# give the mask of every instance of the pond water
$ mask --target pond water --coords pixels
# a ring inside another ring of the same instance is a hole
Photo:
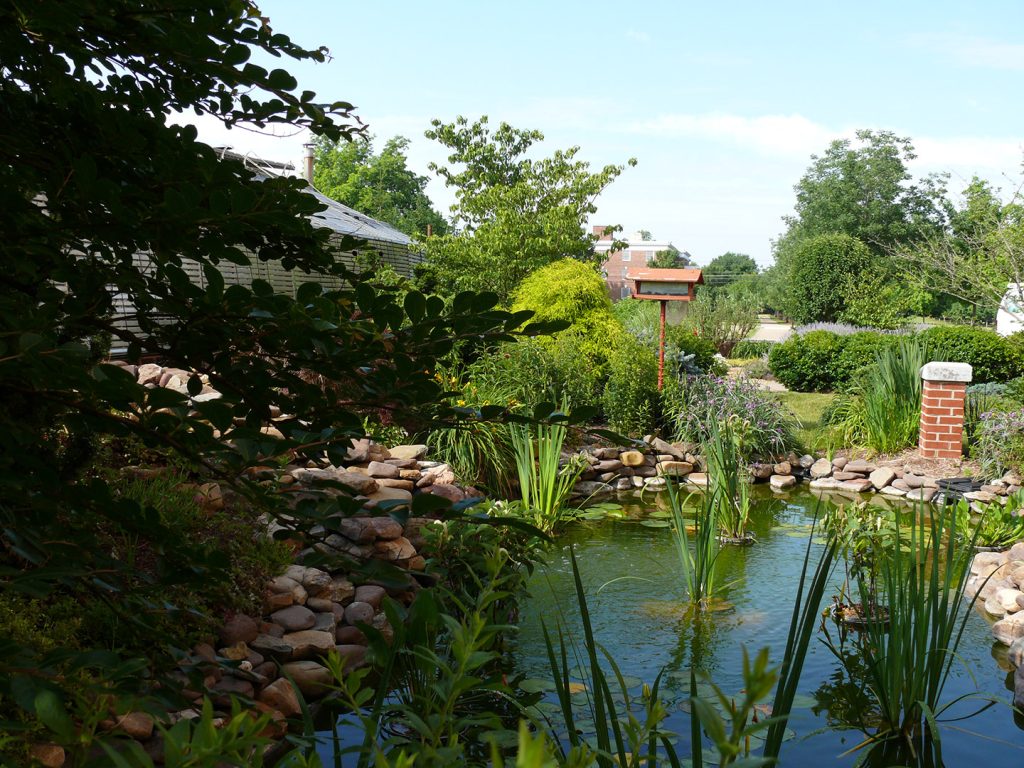
[[[575,549],[597,640],[614,656],[624,675],[651,683],[664,667],[671,714],[666,726],[678,734],[678,753],[689,756],[688,684],[690,667],[707,670],[726,694],[737,694],[742,686],[742,647],[752,654],[764,646],[771,649],[773,664],[780,663],[817,500],[811,493],[800,490],[779,498],[757,487],[750,527],[758,539],[754,546],[724,548],[719,579],[726,584],[723,595],[732,608],[707,616],[696,625],[685,616],[683,581],[670,529],[642,524],[658,506],[625,506],[627,519],[577,523],[560,535],[529,583],[530,597],[523,602],[514,656],[517,671],[538,682],[551,679],[541,626],[563,622],[568,637],[582,638],[570,561],[570,547]],[[1005,649],[993,644],[989,624],[979,615],[970,616],[953,673],[944,693],[947,702],[974,691],[1002,702],[970,718],[944,724],[942,744],[946,766],[961,766],[982,755],[994,766],[1024,765],[1024,721],[1011,710],[1012,678],[1006,671]],[[790,725],[794,735],[784,746],[780,761],[785,765],[855,765],[860,754],[843,754],[863,741],[863,732],[843,726],[865,708],[864,691],[844,678],[841,665],[817,632],[812,639]],[[985,704],[975,697],[951,708],[943,719],[961,718]],[[835,589],[826,590],[826,599],[837,591],[845,575],[842,561],[836,566]],[[812,560],[816,558],[821,544],[812,544]]]

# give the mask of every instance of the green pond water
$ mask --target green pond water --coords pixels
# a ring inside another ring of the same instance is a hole
[[[720,581],[728,584],[722,594],[732,608],[706,616],[696,624],[685,616],[684,589],[670,529],[657,526],[659,503],[624,505],[626,519],[575,523],[557,538],[529,584],[530,596],[523,604],[514,652],[515,668],[541,690],[550,677],[541,625],[563,621],[569,637],[582,638],[570,564],[570,547],[575,549],[597,640],[613,655],[637,696],[641,680],[650,683],[664,667],[671,714],[666,726],[678,734],[677,748],[681,755],[690,755],[688,689],[690,667],[706,670],[727,694],[740,692],[743,646],[752,654],[765,645],[771,649],[773,663],[780,663],[817,499],[805,490],[778,497],[757,487],[751,527],[758,540],[752,547],[725,547],[721,556]],[[970,718],[946,723],[942,733],[943,755],[947,766],[961,766],[982,756],[994,766],[1024,766],[1024,720],[1012,712],[1012,674],[1008,674],[1004,648],[994,644],[988,622],[978,614],[970,616],[960,650],[960,659],[944,692],[947,702],[974,691],[1002,702]],[[792,737],[784,746],[781,758],[783,766],[855,765],[860,755],[840,756],[863,741],[863,732],[847,727],[868,705],[863,687],[846,679],[839,662],[816,633],[810,647],[791,721]],[[944,720],[962,718],[985,704],[973,698],[948,710]],[[837,591],[845,572],[841,561],[836,568],[835,589],[826,590],[826,600]],[[581,671],[575,669],[576,681],[587,682]],[[812,544],[812,561],[821,545]],[[872,764],[889,765],[888,760],[872,760]]]

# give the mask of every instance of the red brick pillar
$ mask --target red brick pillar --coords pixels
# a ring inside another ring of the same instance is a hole
[[[963,363],[932,362],[922,367],[921,372],[923,381],[919,441],[919,453],[924,458],[960,458],[962,454],[962,438],[966,389],[972,378],[972,367]]]

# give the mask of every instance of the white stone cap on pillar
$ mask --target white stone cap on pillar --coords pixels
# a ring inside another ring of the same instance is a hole
[[[972,365],[964,363],[944,362],[930,362],[921,367],[921,376],[923,380],[928,381],[970,383],[972,379]]]

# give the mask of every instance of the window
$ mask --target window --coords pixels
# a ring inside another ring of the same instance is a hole
[[[627,284],[622,284],[620,292],[620,298],[624,299],[631,297],[631,287]]]
[[[621,251],[622,257],[621,255],[621,260],[625,262],[631,261],[631,253],[629,249]]]

